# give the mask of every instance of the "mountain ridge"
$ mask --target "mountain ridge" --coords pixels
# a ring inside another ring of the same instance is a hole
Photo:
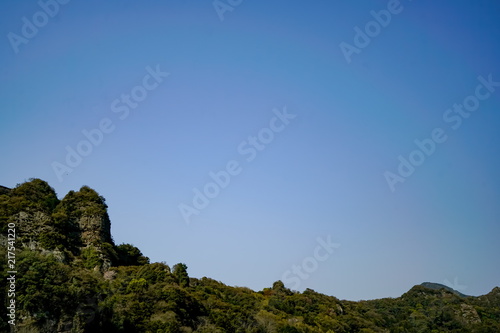
[[[436,283],[430,282],[424,282],[419,285],[421,285],[428,288],[437,290],[444,289],[453,293],[461,297],[471,297],[470,295],[466,295],[450,287],[443,284]]]

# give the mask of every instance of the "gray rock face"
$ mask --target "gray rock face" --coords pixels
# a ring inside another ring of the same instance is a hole
[[[52,217],[44,212],[28,209],[25,210],[20,212],[15,215],[13,220],[16,225],[17,235],[21,242],[22,246],[27,247],[33,250],[39,248],[43,248],[39,241],[40,235],[55,232]]]
[[[81,231],[81,240],[85,246],[97,244],[104,242],[111,243],[110,228],[110,223],[106,212],[106,216],[100,216],[96,215],[92,216],[85,215],[81,216],[78,220],[78,224]]]
[[[461,304],[460,307],[461,313],[456,314],[463,319],[462,320],[467,324],[474,324],[482,322],[477,312],[473,306],[466,304]]]

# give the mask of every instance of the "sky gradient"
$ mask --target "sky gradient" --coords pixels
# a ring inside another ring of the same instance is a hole
[[[2,41],[0,45],[0,185],[12,187],[33,177],[48,181],[61,198],[69,191],[88,184],[107,199],[115,243],[132,243],[153,261],[185,262],[192,277],[210,277],[225,283],[260,290],[281,279],[292,289],[309,289],[349,300],[397,297],[415,285],[426,281],[445,283],[470,296],[484,294],[500,284],[500,268],[498,264],[500,224],[500,83],[500,3],[493,1],[393,1],[319,1],[312,3],[281,1],[219,1],[216,9],[211,1],[67,1],[42,0],[46,11],[36,1],[0,2]],[[407,178],[397,174],[401,158],[418,164]],[[67,149],[86,153],[70,167],[67,162]],[[179,208],[188,206],[197,211],[186,220]],[[207,185],[210,198],[192,203]],[[386,179],[387,171],[402,178],[391,186]],[[442,142],[428,143],[437,128]],[[56,164],[72,170],[59,174],[53,169]],[[353,53],[346,57],[341,46],[349,44]],[[212,179],[219,173],[219,185]]]

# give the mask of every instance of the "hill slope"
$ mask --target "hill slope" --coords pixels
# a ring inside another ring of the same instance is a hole
[[[230,287],[206,277],[199,279],[188,277],[186,264],[176,264],[172,268],[165,263],[152,263],[135,247],[129,244],[114,245],[110,232],[110,223],[104,198],[95,191],[85,186],[76,192],[71,191],[60,201],[52,188],[44,180],[34,179],[10,189],[0,187],[0,254],[2,258],[0,270],[0,293],[5,301],[15,300],[14,317],[3,315],[0,321],[0,331],[7,332],[13,322],[17,332],[275,332],[500,332],[500,288],[494,288],[489,294],[478,297],[464,297],[442,285],[427,283],[414,287],[400,297],[358,302],[344,301],[308,289],[302,293],[289,290],[279,281],[259,292],[240,287]],[[15,246],[15,264],[6,260],[8,246]],[[14,285],[15,295],[7,294],[12,287],[9,270],[16,269]],[[10,228],[15,225],[17,239],[9,238]]]
[[[445,285],[437,283],[425,282],[421,284],[421,285],[430,289],[441,290],[439,289],[444,289],[453,293],[461,297],[469,297],[469,296],[464,294]]]

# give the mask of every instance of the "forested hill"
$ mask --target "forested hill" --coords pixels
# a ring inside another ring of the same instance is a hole
[[[0,291],[4,304],[0,324],[0,332],[152,332],[372,332],[500,332],[500,288],[496,287],[488,294],[477,297],[466,297],[435,284],[415,286],[400,297],[356,302],[342,300],[321,294],[309,289],[301,293],[287,289],[280,280],[268,288],[258,292],[242,287],[231,287],[206,277],[200,279],[189,277],[186,264],[150,263],[139,249],[129,244],[116,245],[111,237],[110,222],[105,199],[94,190],[85,186],[78,191],[71,191],[61,200],[47,183],[37,178],[11,188],[0,187],[1,268]],[[15,262],[6,260],[14,254]]]

